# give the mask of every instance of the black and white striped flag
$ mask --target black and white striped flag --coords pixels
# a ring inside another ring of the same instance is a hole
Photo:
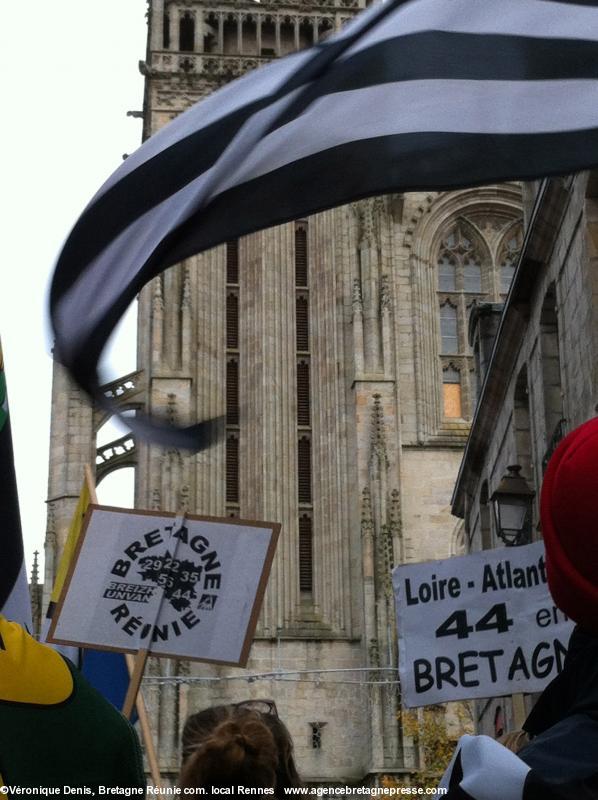
[[[97,395],[97,360],[114,326],[142,286],[168,266],[228,239],[366,196],[405,190],[453,188],[509,179],[527,179],[581,170],[598,164],[598,2],[580,0],[391,0],[368,9],[327,41],[249,74],[199,103],[161,130],[125,161],[91,201],[66,242],[55,271],[50,303],[58,356],[84,388]],[[166,440],[189,445],[189,436],[168,432]]]
[[[542,734],[517,755],[487,736],[463,736],[459,741],[452,759],[439,785],[438,795],[451,800],[595,800],[598,796],[598,770],[596,758],[598,739],[598,723],[589,715],[577,714],[562,721]]]

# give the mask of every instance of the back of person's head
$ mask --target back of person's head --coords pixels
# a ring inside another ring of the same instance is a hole
[[[278,763],[278,752],[272,733],[255,712],[248,712],[244,714],[231,715],[229,719],[219,723],[206,738],[199,742],[184,764],[180,775],[179,786],[183,788],[236,787],[240,785],[247,787],[275,788]]]
[[[189,717],[185,725],[182,738],[183,750],[183,764],[179,780],[180,788],[203,788],[209,790],[211,786],[226,787],[246,786],[250,787],[273,788],[276,796],[283,796],[285,788],[302,785],[294,763],[292,740],[284,724],[279,720],[274,703],[270,701],[250,701],[234,705],[211,707]]]
[[[292,738],[288,730],[284,724],[276,714],[263,715],[264,724],[268,726],[273,736],[276,743],[278,755],[277,782],[276,787],[278,795],[282,796],[287,788],[301,786],[302,782],[300,778],[295,764],[293,752],[294,750]]]
[[[209,736],[217,726],[231,717],[231,707],[222,705],[209,707],[188,717],[185,724],[182,735],[182,759],[184,764],[195,751],[199,743],[200,743]]]

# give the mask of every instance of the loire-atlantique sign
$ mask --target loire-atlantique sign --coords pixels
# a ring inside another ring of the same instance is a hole
[[[49,641],[130,652],[146,649],[155,654],[243,666],[247,659],[279,532],[279,524],[188,516],[181,519],[163,512],[140,512],[91,505],[49,635]]]
[[[573,625],[554,605],[547,587],[543,542],[524,546],[499,549],[438,561],[398,566],[393,573],[399,640],[399,664],[403,703],[407,708],[454,700],[498,696],[512,693],[540,691],[562,668],[567,644]]]

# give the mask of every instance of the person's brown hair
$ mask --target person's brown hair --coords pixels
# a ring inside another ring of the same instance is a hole
[[[261,713],[253,709],[251,703],[211,707],[189,717],[182,734],[183,762],[178,784],[180,788],[203,788],[241,785],[251,787],[273,788],[275,796],[283,797],[285,788],[302,785],[294,763],[292,740],[286,728],[275,712],[271,713]]]

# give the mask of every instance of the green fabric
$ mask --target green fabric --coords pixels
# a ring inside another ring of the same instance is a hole
[[[0,774],[6,786],[38,787],[89,787],[93,792],[101,785],[111,787],[140,787],[145,789],[146,783],[143,771],[140,747],[135,731],[127,720],[93,688],[69,662],[74,681],[73,695],[62,704],[51,706],[38,706],[22,703],[0,702]]]

